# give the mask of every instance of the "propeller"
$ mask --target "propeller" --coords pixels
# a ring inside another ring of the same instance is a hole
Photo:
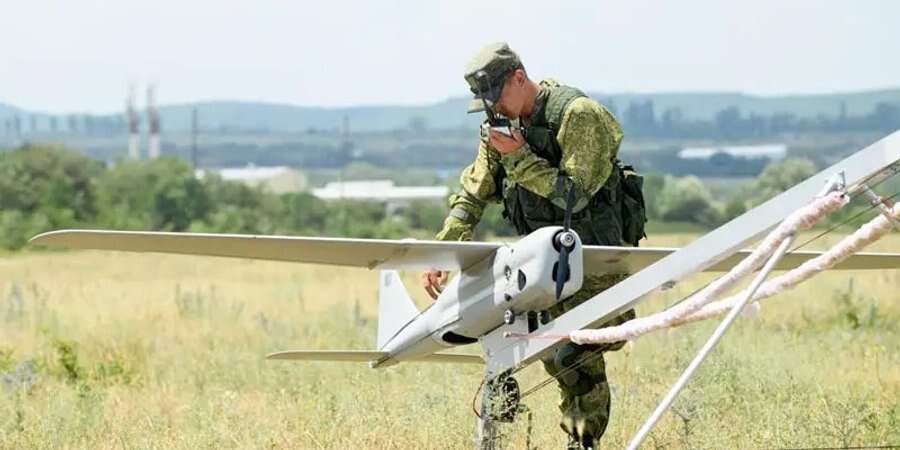
[[[558,249],[559,253],[559,259],[556,266],[555,276],[556,286],[556,300],[560,301],[565,282],[570,278],[569,254],[576,241],[575,236],[570,231],[573,202],[575,201],[574,196],[575,192],[573,184],[575,182],[571,181],[566,198],[566,205],[563,226],[563,230],[555,235],[555,245]]]

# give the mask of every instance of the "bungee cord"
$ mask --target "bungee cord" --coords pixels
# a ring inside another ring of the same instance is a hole
[[[775,228],[750,254],[723,276],[710,283],[698,293],[684,301],[658,313],[632,320],[617,326],[590,330],[576,330],[569,333],[569,339],[578,344],[595,344],[629,340],[652,331],[677,326],[676,324],[718,298],[733,287],[736,283],[761,267],[782,243],[799,231],[811,228],[814,224],[825,216],[843,207],[850,200],[843,192],[834,191],[816,199],[808,205],[796,211]]]

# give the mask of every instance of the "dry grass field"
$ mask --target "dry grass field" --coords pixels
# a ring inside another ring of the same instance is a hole
[[[266,362],[265,353],[287,349],[372,349],[377,322],[376,272],[361,270],[217,258],[101,252],[33,252],[0,256],[0,448],[364,448],[368,449],[471,448],[475,421],[470,405],[482,373],[478,366],[405,364],[377,372],[363,364]],[[766,301],[758,319],[742,318],[703,367],[655,431],[645,448],[795,448],[900,444],[900,270],[873,272],[828,273],[789,293]],[[706,323],[648,336],[607,357],[613,393],[613,417],[602,447],[621,449],[683,369],[715,324]],[[533,415],[532,444],[538,448],[562,448],[565,440],[557,426],[556,389],[552,384],[525,400]],[[638,309],[647,314],[675,301],[700,285],[701,277],[657,296]],[[526,420],[507,428],[510,448],[526,448]],[[525,370],[519,382],[527,389],[547,377],[536,365]],[[682,245],[694,237],[686,235],[655,236],[650,245]],[[414,272],[404,277],[417,302],[427,303]],[[900,236],[894,235],[874,248],[900,252]]]

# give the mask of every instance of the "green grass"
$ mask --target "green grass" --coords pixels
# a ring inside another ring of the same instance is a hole
[[[359,364],[264,361],[263,354],[284,349],[372,349],[377,323],[376,272],[231,259],[93,252],[18,254],[0,258],[0,373],[13,374],[26,361],[33,361],[33,385],[10,389],[0,382],[0,448],[440,448],[471,448],[475,421],[469,405],[482,376],[479,367],[411,364],[376,371]],[[900,433],[900,270],[875,272],[828,273],[791,292],[766,301],[759,319],[741,319],[659,424],[645,448],[770,448],[899,444]],[[613,394],[613,417],[602,447],[621,449],[668,389],[716,324],[704,323],[645,337],[606,357]],[[552,384],[525,400],[534,413],[534,441],[539,448],[561,448],[565,440],[557,425],[556,392]],[[642,315],[655,311],[694,290],[705,276],[650,299],[638,309]],[[525,421],[506,428],[512,449],[525,447]],[[547,377],[537,365],[523,371],[520,381],[525,389]],[[654,236],[649,245],[684,245],[693,235]],[[404,279],[420,306],[428,303],[413,272]],[[873,249],[900,251],[900,240],[896,236]]]

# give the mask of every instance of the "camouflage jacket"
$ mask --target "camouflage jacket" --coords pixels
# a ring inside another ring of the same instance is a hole
[[[508,180],[515,183],[533,193],[547,199],[560,208],[565,208],[565,190],[570,183],[559,183],[561,173],[575,184],[575,199],[573,212],[577,213],[588,205],[591,199],[602,187],[613,170],[613,163],[623,136],[621,128],[613,115],[604,107],[590,98],[581,97],[573,100],[566,107],[556,136],[562,151],[560,167],[556,167],[547,160],[536,155],[526,144],[512,154],[502,155],[485,140],[481,140],[475,161],[464,169],[460,177],[460,190],[449,198],[450,213],[444,222],[443,228],[435,237],[439,240],[470,240],[487,203],[501,201],[504,191],[502,186],[497,186],[498,173],[502,167]],[[545,80],[540,83],[542,89],[536,100],[535,111],[541,110],[550,90],[560,86],[554,80]]]

